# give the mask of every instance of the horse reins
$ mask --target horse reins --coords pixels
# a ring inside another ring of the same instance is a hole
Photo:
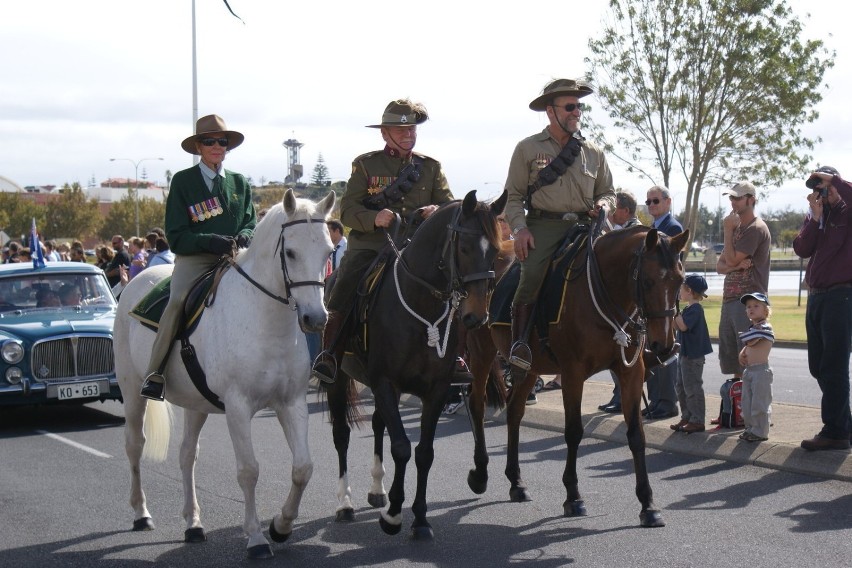
[[[460,226],[458,222],[463,211],[460,204],[452,221],[447,227],[447,236],[437,267],[441,272],[445,272],[449,263],[450,275],[448,279],[448,290],[444,292],[418,276],[413,274],[397,248],[393,246],[396,256],[393,267],[394,280],[399,301],[410,314],[427,327],[427,346],[435,347],[439,358],[443,358],[446,352],[452,320],[462,299],[467,298],[467,293],[464,289],[464,285],[470,282],[495,278],[495,272],[491,270],[460,276],[456,251],[457,238],[460,233],[478,236],[482,236],[482,232]],[[433,324],[415,312],[406,302],[403,296],[399,281],[398,268],[401,264],[407,276],[428,289],[433,296],[445,303],[444,312]],[[442,344],[438,325],[446,318],[448,318]],[[449,261],[444,260],[449,254]]]
[[[631,279],[633,283],[632,299],[635,305],[631,314],[627,314],[621,307],[611,300],[602,279],[594,250],[594,244],[593,233],[599,229],[603,221],[600,216],[590,230],[588,242],[588,263],[587,278],[590,294],[594,305],[599,314],[613,329],[615,333],[613,339],[620,346],[623,364],[627,367],[632,367],[637,361],[647,339],[647,320],[657,318],[670,318],[677,314],[676,307],[657,312],[645,312],[645,297],[642,290],[642,258],[646,251],[644,242],[634,253],[634,265],[631,270]],[[629,326],[636,330],[638,337],[637,346],[632,360],[628,362],[624,350],[631,344],[630,335],[624,329]],[[616,315],[608,315],[602,310],[597,296],[600,296],[610,314],[615,311]],[[665,248],[665,243],[660,239],[659,244]],[[616,320],[625,322],[619,326]]]
[[[292,289],[297,287],[306,286],[313,286],[324,287],[324,283],[318,280],[314,281],[298,281],[294,282],[290,277],[287,267],[285,247],[283,245],[285,238],[284,232],[286,228],[299,224],[308,223],[325,223],[325,219],[315,219],[309,218],[290,221],[282,224],[279,238],[275,250],[280,250],[279,254],[284,281],[286,297],[284,298],[269,291],[254,279],[239,266],[233,258],[229,258],[229,262],[237,271],[240,274],[259,290],[271,298],[286,305],[290,305],[290,301],[292,298]],[[294,302],[290,309],[296,310],[297,307]]]

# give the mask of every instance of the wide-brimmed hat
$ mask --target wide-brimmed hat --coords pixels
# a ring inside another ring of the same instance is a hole
[[[410,101],[409,99],[399,99],[389,103],[386,107],[380,124],[370,125],[366,126],[370,128],[379,128],[391,126],[414,126],[425,122],[428,118],[428,113],[424,105]]]
[[[748,293],[741,296],[740,300],[742,304],[746,304],[748,299],[753,299],[763,303],[769,306],[770,304],[768,297],[764,294],[759,292],[751,292],[753,293]]]
[[[556,97],[563,96],[573,96],[581,98],[591,94],[594,92],[590,84],[582,80],[568,79],[557,79],[545,86],[541,94],[529,104],[529,108],[535,111],[545,111],[547,107]]]
[[[225,122],[222,118],[217,115],[208,115],[198,119],[196,125],[195,134],[187,138],[181,143],[181,147],[187,152],[194,155],[200,155],[196,147],[196,142],[202,138],[214,134],[224,134],[228,139],[228,150],[231,150],[239,146],[244,140],[244,135],[238,132],[227,129]]]
[[[748,181],[744,181],[736,184],[730,189],[723,192],[723,195],[730,195],[736,197],[742,197],[747,195],[756,196],[756,187]]]

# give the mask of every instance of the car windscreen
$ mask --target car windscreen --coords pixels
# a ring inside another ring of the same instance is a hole
[[[36,274],[23,274],[10,276],[0,279],[0,311],[39,308],[54,308],[68,306],[95,306],[109,308],[115,306],[115,300],[104,276],[98,273],[40,273]]]

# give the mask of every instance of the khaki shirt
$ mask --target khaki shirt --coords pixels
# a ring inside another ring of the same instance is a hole
[[[369,209],[363,205],[363,201],[368,195],[381,191],[395,180],[400,170],[408,164],[411,159],[402,159],[383,150],[366,153],[356,158],[352,165],[352,173],[341,201],[341,222],[351,228],[348,240],[348,250],[369,249],[378,252],[387,242],[383,232],[376,229],[374,223],[378,211]],[[439,162],[425,155],[413,153],[423,161],[419,179],[401,201],[389,204],[387,208],[404,218],[416,209],[429,205],[438,205],[454,200],[446,178]]]
[[[615,194],[611,172],[601,148],[588,140],[583,143],[580,154],[568,170],[552,184],[541,188],[532,195],[532,208],[555,213],[583,213],[592,210],[597,203],[606,203],[611,212],[615,207]],[[506,211],[508,222],[513,230],[527,226],[523,202],[526,197],[528,188],[538,179],[538,172],[550,163],[562,151],[562,147],[550,134],[546,127],[543,131],[527,138],[518,143],[512,156],[505,188],[508,192]]]

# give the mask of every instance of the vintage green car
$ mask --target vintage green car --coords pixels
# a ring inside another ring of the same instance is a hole
[[[32,263],[14,263],[0,265],[0,406],[91,402],[97,400],[122,399],[115,373],[113,349],[113,326],[116,310],[116,302],[103,271],[91,264],[74,262],[52,262],[35,270]]]

